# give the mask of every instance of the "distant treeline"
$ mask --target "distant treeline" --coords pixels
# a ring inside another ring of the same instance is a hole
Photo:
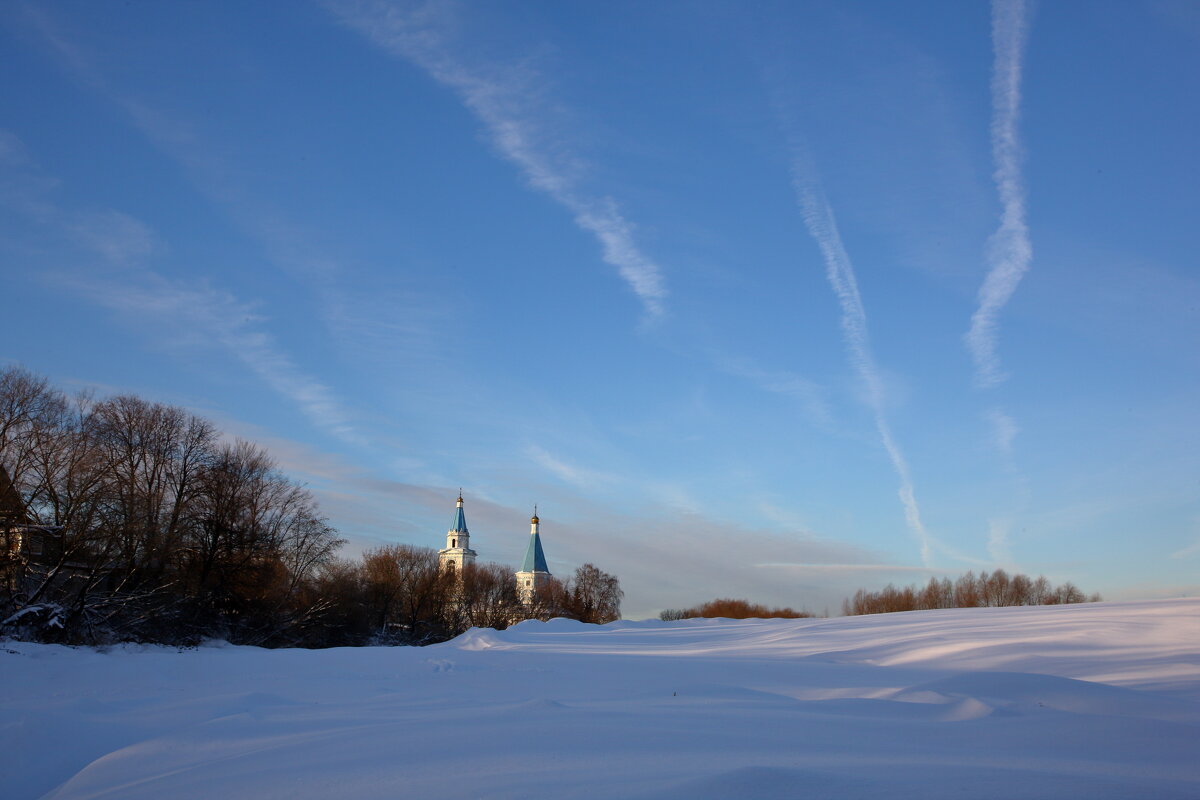
[[[933,609],[1065,604],[1101,601],[1100,594],[1086,595],[1069,581],[1057,586],[1052,585],[1044,576],[1034,579],[1019,573],[1010,576],[1003,568],[991,572],[983,571],[977,575],[969,572],[953,581],[948,578],[931,578],[926,586],[914,585],[898,588],[890,584],[878,591],[858,590],[853,597],[843,601],[842,615],[857,615]]]
[[[588,563],[578,568],[572,577],[562,582],[552,578],[540,586],[533,605],[520,605],[516,592],[513,567],[491,563],[465,565],[457,575],[439,567],[438,553],[433,549],[391,544],[366,552],[358,562],[336,560],[323,566],[312,585],[314,603],[324,603],[322,618],[323,645],[389,644],[424,644],[442,641],[474,627],[504,628],[516,620],[564,617],[600,624],[619,619],[622,594],[617,578]]]
[[[898,588],[890,584],[878,591],[858,590],[853,597],[843,602],[842,611],[843,616],[933,609],[1035,605],[1053,605],[1101,601],[1099,593],[1087,596],[1070,581],[1054,586],[1044,576],[1033,579],[1023,574],[1010,575],[1002,568],[992,572],[968,573],[954,580],[933,578],[925,586],[915,585]],[[660,612],[660,619],[667,621],[691,618],[808,618],[816,616],[806,611],[797,611],[789,607],[775,608],[741,599],[718,599],[687,609],[668,609]]]
[[[512,569],[489,564],[465,570],[460,582],[438,570],[436,551],[402,546],[379,548],[353,563],[334,557],[344,541],[321,513],[311,493],[283,474],[264,448],[250,442],[225,438],[210,421],[179,408],[125,395],[99,400],[86,393],[71,397],[23,368],[0,369],[0,634],[72,643],[127,641],[190,644],[209,638],[266,646],[329,646],[372,642],[424,643],[448,638],[475,624],[502,627],[528,610],[517,607]],[[567,582],[550,586],[532,616],[567,615],[594,622],[618,618],[621,593],[616,578],[586,564]]]
[[[701,605],[686,609],[668,609],[660,612],[660,619],[667,621],[691,618],[722,618],[741,619],[758,618],[762,619],[773,618],[805,618],[815,616],[807,611],[797,611],[789,607],[773,608],[740,599],[723,598],[710,601]]]

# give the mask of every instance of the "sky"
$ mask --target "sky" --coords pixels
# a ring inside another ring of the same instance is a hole
[[[628,618],[729,596],[835,614],[852,592],[999,567],[1071,582],[1111,600],[1186,595],[1200,591],[1200,231],[1194,223],[1200,194],[1200,6],[1187,2],[829,2],[161,3],[7,2],[0,11],[0,288],[5,316],[0,365],[21,364],[67,390],[133,394],[188,408],[269,449],[286,472],[307,485],[347,542],[346,557],[390,541],[440,548],[461,486],[473,545],[482,560],[519,563],[536,502],[550,570],[564,577],[586,561],[620,577]]]

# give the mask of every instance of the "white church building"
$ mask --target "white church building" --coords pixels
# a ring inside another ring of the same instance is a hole
[[[463,498],[460,490],[457,500],[455,515],[449,530],[446,535],[446,547],[439,551],[439,566],[444,570],[454,571],[459,574],[466,565],[474,564],[478,553],[469,547],[469,533],[465,519]]]
[[[547,565],[539,532],[540,521],[535,509],[531,519],[530,536],[521,568],[515,574],[517,595],[523,605],[531,605],[535,600],[539,591],[552,577]],[[460,490],[452,523],[446,534],[446,547],[439,551],[439,564],[442,569],[460,574],[464,567],[475,563],[477,554],[469,545],[470,537],[465,518],[463,497]]]
[[[540,537],[539,527],[540,521],[535,510],[531,520],[530,538],[520,570],[515,573],[518,597],[523,604],[528,605],[532,604],[536,597],[539,589],[552,577],[547,565]]]

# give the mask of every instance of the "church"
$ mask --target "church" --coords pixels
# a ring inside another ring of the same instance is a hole
[[[535,509],[530,521],[530,535],[521,568],[515,574],[517,596],[523,605],[533,605],[540,591],[551,578],[541,541],[539,528],[540,521]],[[446,547],[439,551],[439,564],[442,569],[452,573],[460,573],[465,566],[474,564],[477,554],[470,546],[470,537],[465,518],[463,497],[460,490],[452,523],[446,535]]]

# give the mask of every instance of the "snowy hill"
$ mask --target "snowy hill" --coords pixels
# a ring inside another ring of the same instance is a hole
[[[0,766],[6,798],[470,798],[1069,798],[1200,798],[1200,599],[1051,607],[953,610],[822,620],[622,622],[600,627],[561,620],[523,623],[508,631],[474,630],[447,644],[426,648],[371,648],[307,651],[208,646],[195,651],[125,647],[104,652],[8,642],[0,646]]]

